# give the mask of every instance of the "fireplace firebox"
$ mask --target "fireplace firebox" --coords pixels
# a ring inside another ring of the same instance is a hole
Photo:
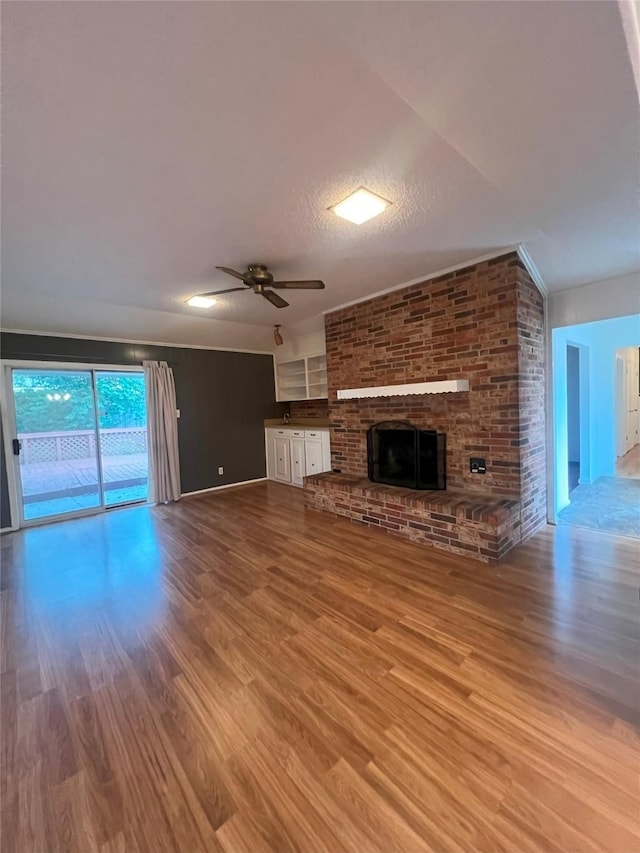
[[[407,488],[426,490],[442,490],[446,488],[446,435],[433,430],[421,430],[407,421],[387,421],[372,425],[367,433],[368,477],[373,482]]]

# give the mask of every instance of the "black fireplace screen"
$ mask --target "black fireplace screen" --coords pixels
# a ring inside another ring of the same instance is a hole
[[[368,476],[371,481],[408,488],[431,490],[446,489],[446,435],[432,430],[421,430],[407,422],[397,421],[389,421],[376,424],[369,429],[367,437],[368,465]]]

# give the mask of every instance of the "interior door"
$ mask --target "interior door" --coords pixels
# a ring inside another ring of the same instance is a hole
[[[20,523],[29,523],[40,519],[75,514],[102,506],[100,461],[97,452],[97,433],[93,374],[90,370],[58,369],[15,369],[11,370],[11,386],[15,415],[16,438],[12,442],[16,474]]]

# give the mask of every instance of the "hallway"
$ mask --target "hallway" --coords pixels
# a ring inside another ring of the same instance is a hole
[[[632,537],[640,539],[640,443],[617,461],[615,477],[601,477],[591,484],[577,485],[570,493],[571,503],[558,514],[558,523]]]

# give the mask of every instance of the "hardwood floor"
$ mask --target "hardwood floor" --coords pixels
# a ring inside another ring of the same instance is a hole
[[[301,492],[269,482],[151,509],[140,507],[6,535],[2,540],[2,850],[24,853],[69,851],[111,853],[307,851],[311,853],[419,851],[638,851],[638,548],[633,541],[571,528],[546,529],[496,568],[420,547],[303,508]]]
[[[616,465],[616,473],[618,477],[640,479],[640,444],[637,444],[623,456],[618,459]]]

